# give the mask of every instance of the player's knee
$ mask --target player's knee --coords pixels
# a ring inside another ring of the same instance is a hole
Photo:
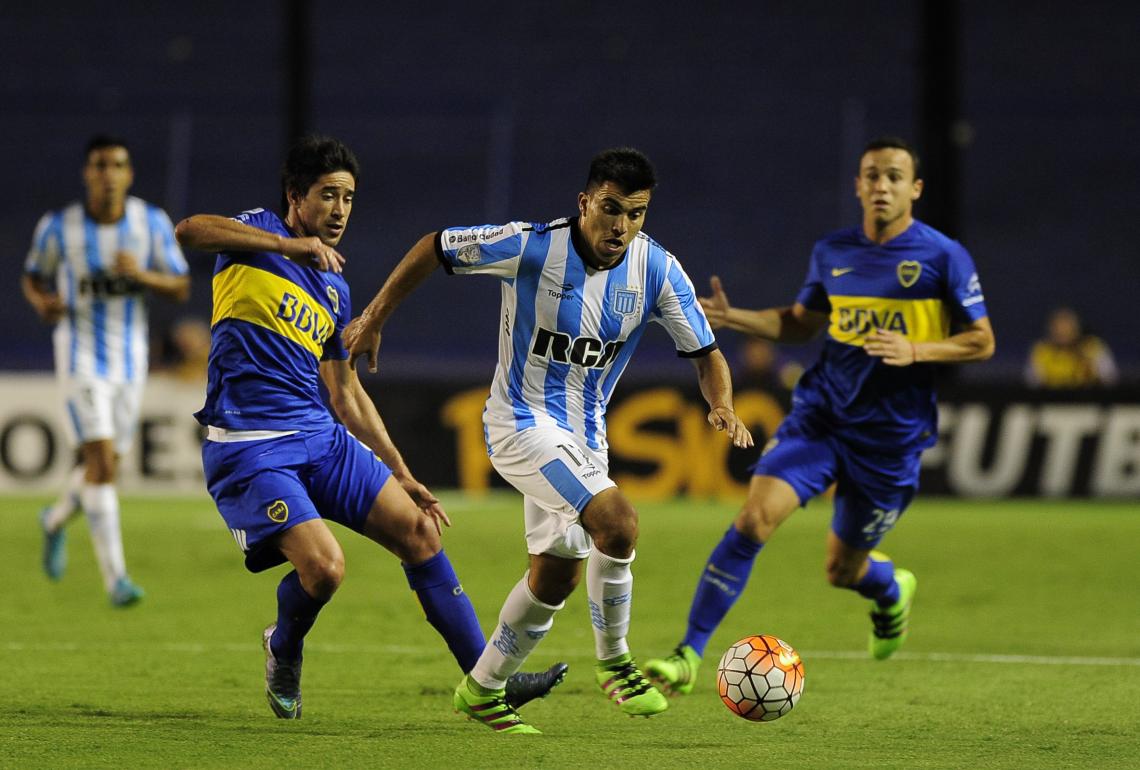
[[[332,554],[314,558],[305,565],[304,572],[301,576],[303,585],[315,598],[326,600],[330,599],[336,591],[343,580],[345,568],[343,554]]]
[[[408,519],[405,525],[397,535],[392,550],[405,563],[418,563],[438,553],[442,547],[441,541],[434,521],[427,516],[419,515],[417,510],[417,515]]]
[[[736,528],[745,536],[757,542],[766,543],[784,519],[775,508],[763,499],[754,499],[750,498],[741,509],[735,521]]]
[[[596,548],[603,553],[619,558],[627,558],[633,551],[636,546],[638,534],[638,516],[636,510],[615,488],[612,494],[600,494],[593,499],[582,512],[581,521],[586,530],[590,535]]]
[[[628,558],[635,548],[638,534],[638,528],[636,515],[631,516],[613,517],[607,520],[607,525],[591,535],[596,548],[604,554],[618,558]]]

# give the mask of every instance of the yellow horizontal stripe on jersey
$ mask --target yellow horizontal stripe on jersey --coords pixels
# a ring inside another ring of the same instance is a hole
[[[838,342],[858,346],[864,345],[867,335],[878,328],[897,332],[913,342],[940,341],[949,336],[950,326],[948,313],[941,299],[892,299],[877,297],[851,296],[832,296],[828,297],[831,304],[829,335]]]
[[[335,329],[335,321],[329,311],[295,283],[272,273],[246,265],[234,264],[216,274],[213,279],[213,310],[211,326],[227,319],[242,320],[272,331],[303,347],[319,359],[325,342]]]

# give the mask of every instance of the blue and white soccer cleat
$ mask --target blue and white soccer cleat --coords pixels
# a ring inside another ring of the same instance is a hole
[[[135,605],[146,595],[143,589],[131,581],[130,577],[125,575],[117,579],[117,580],[110,594],[110,602],[114,607],[123,608]]]
[[[271,709],[276,716],[283,719],[301,719],[302,709],[300,684],[302,660],[288,661],[279,660],[274,656],[271,646],[271,638],[276,628],[276,624],[271,624],[263,631],[263,645],[266,656],[266,672],[265,677],[267,699]]]
[[[67,561],[66,540],[66,533],[63,525],[53,531],[49,530],[46,521],[51,506],[42,509],[39,515],[39,520],[44,538],[42,561],[43,568],[48,578],[54,581],[60,580],[66,568]]]

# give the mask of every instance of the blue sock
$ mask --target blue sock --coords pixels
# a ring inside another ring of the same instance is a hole
[[[277,626],[271,638],[271,648],[274,656],[284,660],[295,660],[301,658],[304,638],[313,625],[321,608],[328,602],[312,598],[301,585],[298,574],[295,570],[287,574],[280,582],[277,590],[278,604]]]
[[[416,593],[429,623],[435,628],[444,639],[463,672],[467,673],[473,668],[485,645],[485,639],[471,603],[463,589],[445,553],[441,550],[436,555],[417,565],[403,565],[410,586]]]
[[[710,637],[739,596],[747,583],[756,556],[764,545],[739,534],[734,525],[729,528],[720,542],[714,549],[702,574],[690,610],[687,632],[682,644],[692,647],[699,655],[703,655]]]
[[[861,580],[851,588],[866,598],[874,600],[882,607],[889,607],[898,601],[900,597],[899,587],[894,578],[894,566],[892,561],[888,560],[882,561],[870,558],[867,572]]]

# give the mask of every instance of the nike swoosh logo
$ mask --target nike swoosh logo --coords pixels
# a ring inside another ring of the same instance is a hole
[[[846,268],[832,268],[831,273],[832,277],[840,277],[854,270],[853,266]]]

